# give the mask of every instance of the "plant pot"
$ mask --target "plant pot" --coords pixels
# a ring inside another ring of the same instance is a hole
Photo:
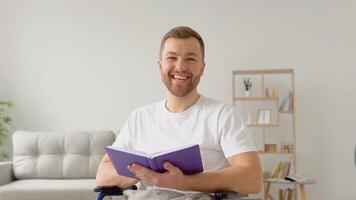
[[[245,97],[250,97],[251,96],[251,92],[249,91],[245,91]]]

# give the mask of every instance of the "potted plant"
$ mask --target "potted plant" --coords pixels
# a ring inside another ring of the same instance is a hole
[[[250,97],[251,95],[252,82],[251,82],[249,78],[244,78],[243,83],[244,83],[245,91],[245,95],[246,97]]]
[[[12,120],[10,116],[8,115],[8,111],[13,105],[14,104],[10,101],[6,101],[0,100],[0,161],[8,160],[9,159],[9,155],[7,151],[5,149],[4,145],[7,140],[10,130]]]

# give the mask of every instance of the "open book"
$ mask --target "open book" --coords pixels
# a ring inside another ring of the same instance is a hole
[[[135,178],[135,175],[128,170],[126,166],[136,163],[146,167],[157,172],[162,172],[166,171],[163,166],[164,161],[168,161],[180,169],[185,174],[193,174],[198,173],[203,171],[203,168],[199,145],[190,145],[172,149],[155,153],[151,155],[141,152],[129,149],[124,149],[111,146],[106,146],[106,151],[112,162],[118,174],[129,177]]]

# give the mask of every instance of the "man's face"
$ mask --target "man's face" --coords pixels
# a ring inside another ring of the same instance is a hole
[[[197,39],[192,37],[193,38],[184,39],[170,38],[166,40],[162,53],[161,58],[158,62],[161,75],[162,79],[170,93],[178,97],[183,97],[194,91],[199,83],[200,79],[204,71],[205,64],[202,58],[202,54],[200,45]]]

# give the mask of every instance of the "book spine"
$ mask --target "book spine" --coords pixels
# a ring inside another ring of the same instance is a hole
[[[278,178],[280,173],[281,165],[282,164],[280,160],[276,166],[275,170],[273,171],[272,178]]]
[[[149,162],[150,168],[154,171],[158,171],[158,169],[159,169],[157,164],[155,160],[155,159],[150,158],[146,158],[148,159],[148,164]]]

